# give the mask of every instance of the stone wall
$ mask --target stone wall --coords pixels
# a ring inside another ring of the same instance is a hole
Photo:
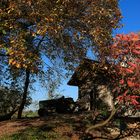
[[[106,104],[107,107],[109,107],[110,111],[113,107],[113,97],[107,85],[104,84],[103,86],[102,82],[100,85],[98,82],[97,84],[95,80],[88,79],[86,80],[80,85],[79,86],[78,100],[81,101],[81,105],[84,109],[84,105],[86,109],[87,108],[87,104],[89,104],[88,110],[94,110],[95,108],[99,106],[98,100],[100,100],[105,104]]]

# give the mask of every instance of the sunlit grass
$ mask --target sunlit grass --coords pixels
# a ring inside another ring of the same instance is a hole
[[[0,139],[1,140],[70,140],[72,139],[68,136],[67,136],[63,134],[67,134],[69,133],[69,129],[71,129],[67,127],[67,129],[63,128],[61,131],[61,127],[59,130],[59,127],[56,129],[48,131],[50,130],[42,130],[39,128],[29,128],[21,132],[16,133],[11,135],[4,136],[1,138]]]

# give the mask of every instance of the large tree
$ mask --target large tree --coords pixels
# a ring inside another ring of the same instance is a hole
[[[7,56],[8,62],[12,70],[10,71],[18,73],[22,70],[24,70],[26,75],[24,89],[23,100],[22,100],[18,117],[20,118],[26,101],[27,93],[31,75],[38,75],[42,81],[45,81],[55,77],[56,76],[47,76],[51,74],[55,74],[58,76],[62,76],[61,71],[63,67],[68,70],[72,70],[74,64],[75,64],[82,58],[86,56],[86,53],[89,47],[92,47],[96,53],[100,56],[106,55],[108,51],[106,46],[112,42],[112,33],[113,29],[119,27],[119,23],[121,16],[118,6],[118,1],[116,0],[74,0],[21,0],[2,0],[0,3],[0,38],[1,36],[0,45],[0,56]]]

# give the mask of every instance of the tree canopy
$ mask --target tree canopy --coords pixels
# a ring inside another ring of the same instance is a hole
[[[105,50],[105,48],[110,42],[112,38],[112,33],[113,29],[119,27],[119,22],[121,18],[121,14],[119,9],[117,0],[85,0],[82,1],[78,0],[77,1],[73,0],[54,0],[53,2],[49,0],[22,0],[24,1],[16,0],[2,0],[0,8],[1,31],[1,35],[13,32],[13,37],[10,37],[10,47],[14,46],[8,51],[15,53],[15,51],[11,51],[15,48],[18,48],[17,53],[19,50],[22,54],[26,54],[23,52],[27,51],[24,46],[25,42],[25,37],[28,33],[28,37],[40,35],[43,36],[47,33],[49,37],[52,37],[53,42],[57,47],[65,50],[67,48],[67,52],[77,48],[77,44],[74,44],[73,40],[77,40],[77,42],[81,42],[87,36],[92,40],[94,45],[99,47],[95,50],[97,51],[101,50],[102,53],[102,46]],[[68,34],[65,33],[66,28],[68,30],[72,29],[73,33],[73,39],[70,38]],[[28,51],[26,55],[36,60],[37,58],[34,52],[34,58]],[[22,63],[26,60],[22,59],[27,56],[21,56],[22,66],[28,67]],[[24,29],[31,27],[36,27],[30,32]],[[2,40],[1,47],[4,47],[4,42]],[[21,55],[19,52],[16,56]],[[16,67],[20,67],[19,63]],[[77,50],[80,52],[81,48]],[[31,48],[28,43],[28,47]],[[9,62],[12,64],[12,60]]]

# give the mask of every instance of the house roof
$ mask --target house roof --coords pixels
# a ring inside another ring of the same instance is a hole
[[[92,77],[96,77],[95,76],[97,77],[97,75],[105,74],[105,70],[106,72],[108,68],[108,64],[102,64],[98,61],[87,59],[83,59],[77,68],[76,68],[74,73],[67,84],[70,85],[76,86],[80,85],[80,83],[84,81],[87,77],[92,75]]]

